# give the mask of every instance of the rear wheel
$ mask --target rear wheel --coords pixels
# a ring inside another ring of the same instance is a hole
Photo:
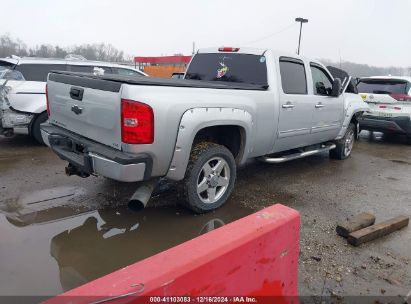
[[[31,133],[37,142],[43,145],[44,145],[44,142],[41,135],[40,126],[42,123],[46,122],[48,118],[48,114],[45,112],[43,113],[42,113],[36,117],[34,122],[32,126]]]
[[[196,213],[204,213],[215,209],[224,204],[232,192],[236,177],[236,166],[234,158],[231,152],[224,146],[208,142],[201,142],[193,147],[191,152],[190,159],[183,184],[184,199],[187,206]]]
[[[330,151],[330,157],[336,159],[342,160],[348,158],[351,154],[353,147],[355,139],[355,131],[356,127],[355,127],[354,123],[350,123],[343,138],[337,141],[335,141],[336,147],[335,149],[331,150]]]

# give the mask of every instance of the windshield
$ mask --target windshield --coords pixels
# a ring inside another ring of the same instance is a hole
[[[14,64],[7,61],[0,60],[0,75],[3,71],[7,70],[11,70],[13,69],[15,65]]]
[[[386,94],[407,94],[409,89],[409,83],[406,81],[399,80],[381,79],[371,80],[360,80],[357,86],[360,93]]]
[[[201,80],[208,81],[217,81],[241,83],[252,84],[264,86],[267,86],[267,77],[266,58],[260,55],[238,54],[223,53],[219,54],[199,54],[195,55],[186,72],[185,79]]]

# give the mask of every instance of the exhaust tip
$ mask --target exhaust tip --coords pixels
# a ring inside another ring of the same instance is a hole
[[[136,212],[143,210],[145,208],[145,204],[140,200],[136,199],[131,199],[128,203],[128,208],[133,211],[138,211]]]
[[[137,189],[132,196],[129,201],[128,205],[131,210],[135,211],[139,211],[143,210],[146,206],[158,182],[157,180],[151,180],[153,181],[146,182],[141,185]]]

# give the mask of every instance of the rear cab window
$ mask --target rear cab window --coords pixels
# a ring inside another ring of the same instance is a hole
[[[15,66],[15,70],[21,72],[23,76],[26,81],[31,81],[46,82],[47,80],[48,73],[53,70],[66,71],[68,67],[64,64],[32,64],[26,63],[28,64],[23,64]]]
[[[267,74],[266,57],[261,55],[230,53],[201,53],[195,55],[192,60],[185,75],[185,79],[209,81],[216,81],[227,82],[240,83],[263,86],[264,88],[268,87],[267,78]]]
[[[285,57],[280,57],[280,71],[282,87],[284,94],[290,94],[307,95],[307,81],[305,67],[303,61],[297,59]]]
[[[363,79],[359,81],[357,86],[360,93],[379,94],[408,94],[411,88],[410,84],[407,80],[385,79]]]

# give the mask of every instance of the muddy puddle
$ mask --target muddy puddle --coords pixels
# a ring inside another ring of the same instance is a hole
[[[203,215],[195,215],[183,207],[167,206],[149,207],[140,212],[132,211],[125,205],[113,207],[107,206],[105,198],[88,192],[80,187],[60,187],[19,195],[15,198],[8,198],[0,200],[0,295],[10,295],[51,296],[73,288],[128,265],[148,257],[205,233],[252,213],[251,209],[245,208],[231,200],[223,207],[216,211]],[[155,201],[168,200],[167,190],[156,197]]]

